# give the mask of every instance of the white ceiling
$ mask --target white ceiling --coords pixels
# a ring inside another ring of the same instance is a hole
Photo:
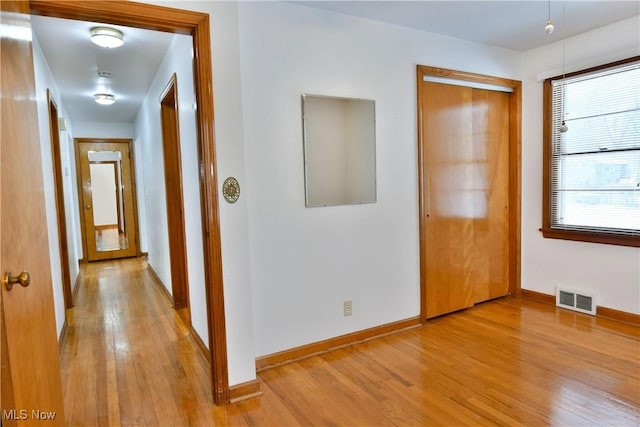
[[[375,1],[362,0],[358,1],[293,1],[289,3],[336,12],[510,49],[525,51],[640,14],[640,0],[575,0],[551,2],[551,17],[557,29],[550,36],[543,31],[547,19],[549,2],[536,0],[522,1],[459,1]],[[125,34],[125,46],[109,50],[93,45],[89,40],[89,29],[98,24],[36,16],[31,19],[34,33],[41,47],[61,92],[65,108],[73,121],[133,122],[135,116],[159,65],[173,38],[172,34],[116,26]],[[92,97],[99,85],[105,85],[117,98],[116,104],[106,107],[94,103]],[[97,78],[97,71],[108,71],[112,73],[111,81]],[[563,4],[565,8],[565,29],[562,16]]]
[[[90,28],[100,25],[95,23],[37,16],[32,16],[32,29],[45,57],[60,91],[63,103],[71,121],[121,122],[133,123],[136,115],[160,64],[175,34],[109,25],[122,31],[124,35],[125,45],[115,49],[102,48],[89,41]],[[117,102],[109,107],[94,103],[93,95],[98,92],[113,93]],[[98,71],[107,71],[111,73],[111,79],[98,78]]]
[[[640,0],[569,0],[564,2],[556,0],[549,2],[545,0],[495,1],[476,0],[472,1],[453,0],[445,1],[310,1],[291,1],[302,5],[365,18],[491,45],[521,51],[526,51],[578,34],[640,14]],[[555,26],[555,31],[550,36],[543,32],[549,13],[549,4],[551,11],[551,18]],[[563,5],[565,9],[565,28],[563,28]]]

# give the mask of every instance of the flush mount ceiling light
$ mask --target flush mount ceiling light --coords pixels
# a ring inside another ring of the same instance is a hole
[[[96,44],[102,47],[109,48],[115,48],[124,45],[123,33],[115,28],[107,27],[95,27],[91,29],[91,41]]]
[[[114,103],[115,103],[115,99],[114,95],[110,94],[99,93],[94,95],[95,102],[102,105],[110,105]]]

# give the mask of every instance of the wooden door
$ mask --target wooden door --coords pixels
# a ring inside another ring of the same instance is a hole
[[[64,425],[63,400],[53,301],[43,179],[38,128],[31,37],[30,19],[27,2],[1,1],[0,6],[0,18],[4,30],[0,32],[1,80],[0,150],[1,186],[2,201],[0,205],[1,224],[0,265],[2,274],[9,271],[14,277],[23,271],[30,273],[30,283],[26,288],[17,283],[10,291],[3,282],[0,293],[2,313],[1,329],[2,341],[1,397],[2,425]]]
[[[509,294],[509,238],[509,187],[510,183],[509,152],[510,95],[504,92],[440,83],[422,81],[420,93],[422,156],[421,161],[424,177],[423,193],[424,209],[421,245],[424,280],[426,284],[426,318],[433,317],[472,306],[476,303]]]
[[[79,178],[83,236],[87,256],[90,261],[138,256],[138,234],[136,198],[131,155],[131,141],[111,139],[102,140],[76,139],[76,150]],[[97,184],[103,181],[110,188],[106,189]]]

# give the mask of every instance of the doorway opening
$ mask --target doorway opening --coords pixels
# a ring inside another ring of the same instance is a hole
[[[229,392],[226,335],[223,287],[216,173],[212,79],[211,43],[209,25],[209,18],[207,14],[183,10],[132,2],[106,2],[92,3],[37,0],[30,2],[30,14],[93,22],[107,22],[117,25],[191,35],[193,43],[194,84],[197,105],[196,118],[199,170],[206,171],[200,175],[200,191],[204,268],[204,284],[206,295],[208,334],[211,383],[213,400],[217,404],[229,403]]]

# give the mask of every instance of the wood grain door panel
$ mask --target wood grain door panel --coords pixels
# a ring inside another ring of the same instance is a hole
[[[2,202],[0,206],[1,223],[0,264],[2,274],[10,271],[14,276],[25,270],[31,274],[30,286],[15,285],[10,291],[3,285],[0,290],[2,310],[2,365],[1,376],[3,425],[64,425],[63,401],[52,287],[51,269],[45,207],[43,175],[41,165],[40,140],[37,124],[37,112],[28,2],[1,1],[0,9],[3,30],[0,34],[1,76],[1,93],[0,138],[2,142],[0,158]],[[43,411],[54,420],[41,420],[38,416],[42,413],[33,411]]]
[[[508,294],[509,236],[509,97],[507,93],[432,82],[422,82],[421,98],[423,150],[421,159],[425,176],[424,200],[426,212],[423,229],[424,271],[426,275],[426,316],[432,317],[469,307],[478,302]]]

